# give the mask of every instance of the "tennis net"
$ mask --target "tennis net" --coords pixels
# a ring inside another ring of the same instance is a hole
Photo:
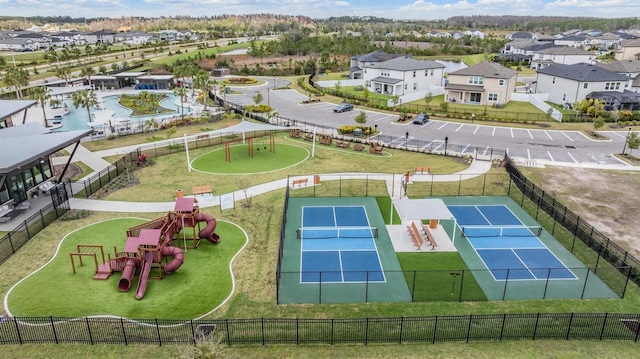
[[[468,226],[463,226],[461,228],[463,236],[468,237],[498,237],[502,236],[511,237],[527,237],[540,236],[542,233],[542,226]]]
[[[297,229],[297,239],[318,239],[341,238],[378,238],[378,227],[351,227],[329,228],[323,228],[305,227]]]

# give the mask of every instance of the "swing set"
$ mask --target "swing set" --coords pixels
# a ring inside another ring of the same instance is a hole
[[[231,144],[242,141],[243,143],[246,139],[248,151],[248,157],[254,158],[254,140],[259,139],[263,139],[255,148],[258,152],[262,146],[265,151],[267,149],[265,137],[269,136],[269,152],[275,153],[275,139],[273,134],[264,135],[234,140],[225,142],[225,158],[227,162],[231,162],[231,154],[230,150]]]

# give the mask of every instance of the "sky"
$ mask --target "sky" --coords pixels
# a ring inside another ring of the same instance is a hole
[[[143,16],[152,17],[181,15],[202,16],[207,15],[268,13],[272,14],[303,15],[315,18],[350,15],[361,16],[367,15],[395,19],[444,19],[454,16],[487,15],[514,15],[620,17],[640,16],[640,0],[158,0],[157,0],[0,0],[0,14],[15,16],[64,16],[93,18],[100,17]]]

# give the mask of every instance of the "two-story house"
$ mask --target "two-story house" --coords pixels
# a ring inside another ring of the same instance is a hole
[[[640,60],[625,60],[623,61],[616,61],[608,63],[596,63],[596,65],[602,67],[606,69],[626,76],[632,79],[630,90],[637,93],[640,93]]]
[[[617,60],[627,60],[640,59],[640,39],[633,39],[629,40],[622,40],[619,45],[619,49],[616,51],[615,58]]]
[[[622,92],[629,88],[632,80],[626,76],[592,64],[581,63],[571,65],[557,64],[553,64],[537,71],[537,75],[535,89],[536,93],[549,93],[549,101],[559,104],[571,104],[586,99],[588,94],[592,92],[605,91],[613,91]]]
[[[111,44],[115,42],[115,37],[116,33],[110,30],[101,30],[99,31],[89,32],[84,34],[86,42],[90,44],[100,43]]]
[[[570,47],[563,46],[565,47],[553,47],[535,51],[531,61],[531,68],[538,69],[548,66],[555,63],[570,65],[580,63],[588,63],[593,64],[595,61],[595,53],[578,48]]]
[[[449,73],[448,82],[445,87],[445,101],[481,105],[506,104],[511,100],[511,95],[515,90],[516,85],[517,71],[505,67],[497,63],[484,62],[459,70]]]
[[[379,50],[367,54],[354,56],[350,60],[349,79],[363,79],[363,68],[366,66],[370,66],[375,63],[380,62],[386,61],[394,58],[408,55],[394,54],[389,54],[383,51]]]
[[[558,38],[554,40],[554,43],[559,46],[568,46],[578,48],[582,48],[587,42],[586,36],[563,36],[565,37]]]
[[[445,66],[434,61],[422,61],[416,60],[408,56],[402,56],[383,61],[363,64],[363,78],[368,89],[375,92],[393,96],[400,96],[418,92],[423,92],[428,91],[434,86],[442,86],[444,79],[444,72]]]

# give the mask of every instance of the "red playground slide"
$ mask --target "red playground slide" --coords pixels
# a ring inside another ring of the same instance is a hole
[[[139,300],[144,297],[147,285],[148,279],[149,274],[152,266],[153,260],[153,252],[149,251],[145,252],[140,273],[139,278],[138,284],[136,292],[136,298]]]
[[[214,233],[217,223],[214,217],[209,214],[203,213],[199,213],[195,215],[195,220],[199,222],[204,221],[206,222],[206,227],[199,231],[198,236],[201,239],[206,239],[212,243],[216,244],[220,242],[220,237]]]
[[[164,268],[165,273],[172,274],[181,266],[184,261],[184,253],[182,249],[178,247],[164,247],[161,251],[162,257],[172,256],[173,260],[165,265]]]
[[[118,289],[123,292],[128,291],[131,285],[131,281],[136,271],[138,264],[139,259],[135,258],[131,258],[127,260],[127,261],[123,270],[122,271],[122,275],[119,281],[118,285]]]

